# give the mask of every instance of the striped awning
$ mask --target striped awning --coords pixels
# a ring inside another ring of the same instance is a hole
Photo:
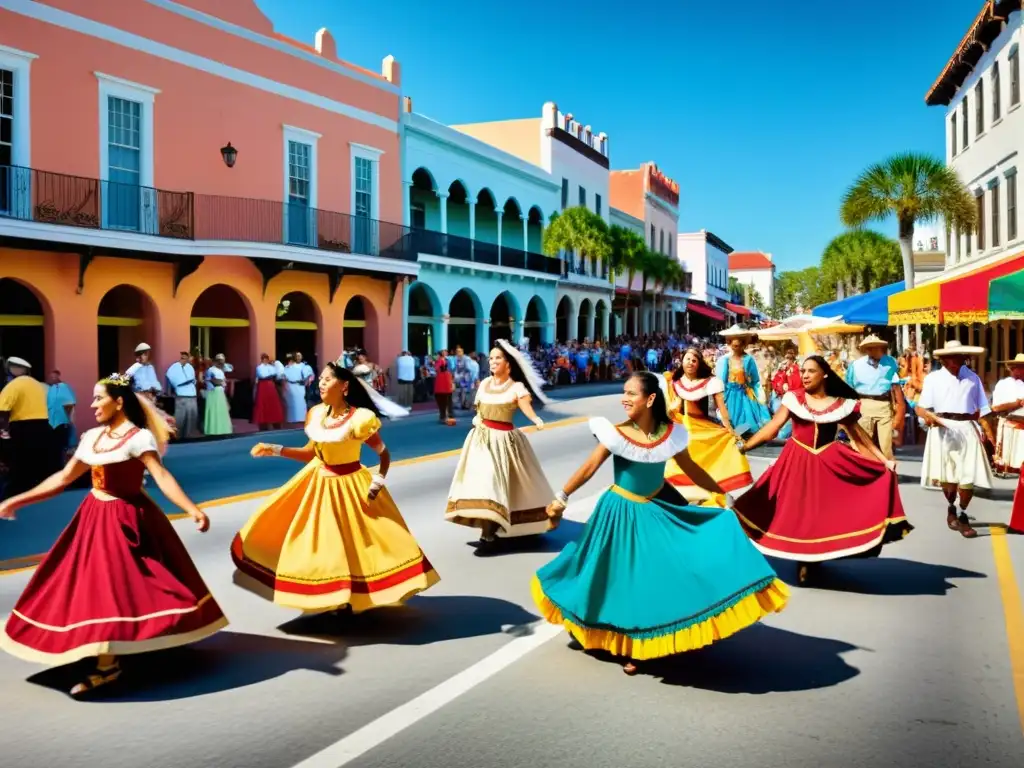
[[[936,281],[891,295],[888,300],[888,325],[896,325],[915,324],[919,323],[928,324],[938,324],[939,317],[940,281]]]
[[[989,319],[989,289],[992,281],[1012,274],[1024,268],[1024,254],[1019,254],[1006,260],[1002,260],[979,271],[970,273],[941,284],[940,291],[940,306],[941,322],[948,324],[961,324],[986,323]]]

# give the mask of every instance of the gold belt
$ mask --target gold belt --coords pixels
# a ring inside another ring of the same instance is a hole
[[[640,495],[614,484],[610,487],[610,491],[619,495],[626,499],[639,503],[645,503],[650,501],[658,495],[664,487],[664,482],[656,491],[649,495]]]

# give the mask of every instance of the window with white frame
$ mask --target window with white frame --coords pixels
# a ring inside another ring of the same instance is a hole
[[[993,64],[991,76],[992,90],[992,116],[993,122],[1001,118],[1001,82],[999,64],[998,61]]]
[[[284,241],[289,245],[314,246],[318,245],[318,180],[317,147],[320,134],[296,127],[285,125],[283,129],[284,221]]]
[[[0,45],[0,215],[27,218],[31,215],[29,167],[31,163],[29,119],[30,63],[37,55]]]
[[[1018,232],[1017,189],[1017,175],[1016,170],[1006,175],[1006,194],[1007,216],[1007,239],[1011,242],[1017,238]]]
[[[1017,105],[1020,101],[1020,73],[1019,48],[1015,46],[1010,52],[1008,60],[1010,75],[1009,89],[1010,93],[1010,106]]]
[[[980,78],[975,88],[975,132],[977,137],[983,134],[985,129],[984,120],[984,97],[983,80]]]
[[[96,72],[99,84],[100,136],[100,154],[102,225],[106,228],[157,234],[159,217],[153,175],[153,111],[154,99],[159,90]]]
[[[955,157],[957,153],[957,113],[954,111],[950,119],[950,153],[952,157]]]
[[[1000,199],[998,182],[994,182],[991,187],[991,198],[990,202],[991,208],[991,243],[992,247],[998,247],[1000,244]]]
[[[350,218],[352,227],[351,250],[356,253],[368,255],[379,255],[379,159],[383,151],[364,145],[351,143],[351,214]]]
[[[968,148],[969,144],[969,96],[965,95],[962,101],[962,112],[961,116],[962,128],[962,132],[961,149],[964,150]]]

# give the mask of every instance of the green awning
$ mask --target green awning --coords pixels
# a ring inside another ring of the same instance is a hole
[[[991,281],[989,288],[988,308],[989,312],[989,320],[1013,320],[1024,319],[1024,269]]]

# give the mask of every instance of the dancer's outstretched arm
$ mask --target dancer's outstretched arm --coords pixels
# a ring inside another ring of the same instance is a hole
[[[369,438],[365,443],[380,457],[380,462],[377,473],[373,476],[369,490],[368,499],[371,501],[375,500],[381,490],[384,486],[386,477],[390,466],[391,459],[389,450],[378,432]]]
[[[843,428],[849,436],[853,445],[857,452],[869,459],[875,460],[887,465],[893,470],[895,467],[895,462],[889,460],[875,444],[871,438],[859,424],[855,421],[848,424],[843,424]]]
[[[564,486],[562,490],[548,506],[546,510],[549,520],[549,528],[556,528],[568,503],[570,495],[587,483],[611,454],[604,445],[599,444]]]
[[[724,495],[726,493],[708,473],[699,465],[693,459],[686,448],[674,457],[675,461],[688,478],[692,480],[696,485],[711,493]]]
[[[532,406],[532,398],[528,395],[518,399],[518,406],[530,421],[539,429],[544,429],[544,421],[537,416]]]
[[[778,411],[771,420],[740,447],[741,453],[745,453],[754,448],[774,438],[783,428],[790,417],[790,412],[786,406],[781,405]]]
[[[274,456],[278,456],[307,463],[313,459],[315,454],[312,440],[301,448],[296,448],[284,447],[279,444],[257,443],[250,451],[251,456],[255,458]]]
[[[0,503],[0,519],[13,520],[18,509],[59,495],[67,486],[73,483],[87,471],[89,471],[90,466],[73,457],[62,469],[51,475],[32,489]]]
[[[209,529],[209,520],[205,513],[187,496],[173,476],[162,463],[158,454],[154,451],[143,453],[140,459],[161,491],[165,494],[170,501],[185,512],[196,524],[198,530],[203,533]]]

